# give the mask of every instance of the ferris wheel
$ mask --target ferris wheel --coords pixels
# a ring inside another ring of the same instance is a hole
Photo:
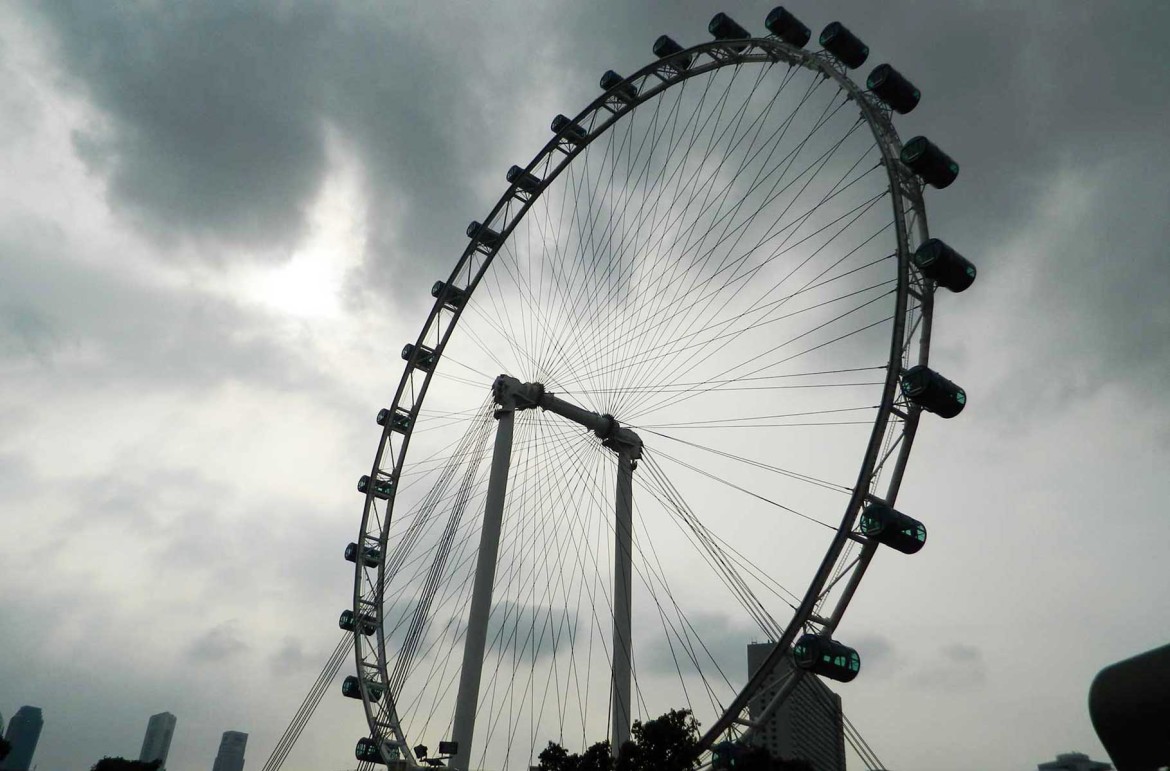
[[[382,432],[371,470],[357,485],[365,497],[358,539],[345,550],[356,569],[352,602],[339,621],[352,635],[357,671],[342,684],[345,695],[361,701],[370,730],[355,747],[357,759],[402,768],[443,763],[457,769],[528,767],[549,740],[579,748],[607,738],[615,751],[629,738],[631,723],[685,706],[702,722],[701,753],[730,740],[749,741],[808,672],[847,682],[857,676],[861,659],[837,628],[877,550],[914,554],[925,544],[926,526],[894,507],[921,413],[957,416],[967,395],[927,364],[936,287],[961,292],[975,280],[975,266],[927,230],[923,185],[945,188],[958,176],[958,165],[925,136],[902,143],[890,119],[917,106],[920,91],[887,63],[874,68],[862,89],[847,74],[867,62],[869,48],[838,21],[827,26],[809,51],[810,29],[781,7],[764,21],[770,35],[757,38],[723,13],[709,23],[713,40],[686,48],[664,35],[652,45],[656,60],[629,76],[605,72],[600,96],[574,116],[556,115],[550,141],[527,163],[507,170],[505,192],[486,216],[467,227],[468,244],[448,275],[430,288],[434,303],[415,340],[401,349],[405,368],[392,400],[376,417]],[[749,676],[738,663],[751,635],[774,643],[764,663]]]

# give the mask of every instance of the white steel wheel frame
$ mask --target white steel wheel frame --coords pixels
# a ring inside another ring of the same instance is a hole
[[[894,504],[917,427],[919,409],[901,399],[896,385],[905,367],[928,362],[934,284],[920,276],[910,260],[914,247],[929,238],[920,182],[898,160],[901,144],[886,107],[850,80],[842,66],[826,53],[801,51],[774,37],[704,43],[649,64],[594,101],[543,148],[524,170],[539,173],[539,186],[530,192],[513,183],[483,222],[501,238],[473,237],[445,283],[473,294],[500,249],[543,191],[592,143],[638,106],[690,79],[722,68],[781,64],[804,69],[835,82],[859,110],[875,141],[889,182],[888,197],[892,206],[896,256],[895,308],[881,397],[855,482],[828,549],[764,667],[740,691],[702,737],[701,749],[742,730],[750,701],[762,690],[765,673],[786,654],[799,632],[810,630],[829,635],[837,626],[878,546],[854,530],[860,508],[870,496]],[[401,760],[411,766],[419,766],[391,696],[372,701],[371,684],[387,690],[391,670],[383,615],[395,491],[380,499],[372,489],[366,492],[358,541],[360,548],[377,547],[379,558],[375,568],[356,561],[352,605],[355,616],[372,615],[377,619],[375,637],[354,634],[354,648],[363,704],[372,738],[392,740],[401,748]],[[386,421],[369,476],[396,483],[402,475],[414,425],[444,350],[465,307],[447,289],[438,297],[418,337],[389,409],[410,418],[405,430]],[[424,365],[424,347],[431,349],[438,364]],[[581,127],[585,136],[574,139],[573,127]],[[876,488],[884,470],[884,490]],[[383,761],[393,760],[383,749]]]

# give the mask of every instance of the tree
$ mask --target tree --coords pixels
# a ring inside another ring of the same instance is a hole
[[[2,737],[0,737],[0,761],[7,757],[11,750],[11,744],[6,740]]]
[[[615,764],[612,756],[610,743],[605,741],[594,744],[581,754],[571,754],[557,743],[551,741],[538,757],[540,771],[689,771],[697,766],[693,759],[699,736],[699,726],[689,710],[672,710],[649,722],[635,721],[631,728],[631,739],[622,745]]]
[[[147,762],[143,761],[134,761],[119,757],[110,757],[108,756],[103,758],[92,767],[90,771],[158,771],[162,763],[160,760],[151,761]]]
[[[671,711],[645,723],[636,720],[631,727],[631,740],[623,746],[616,765],[617,771],[688,771],[696,767],[695,759],[699,736],[699,725],[690,711],[685,709]]]
[[[599,742],[592,745],[582,754],[571,754],[557,743],[550,741],[547,747],[539,754],[537,768],[543,771],[612,771],[613,765],[610,749],[610,743],[606,741]]]
[[[538,771],[694,771],[698,766],[699,724],[688,709],[670,711],[648,722],[635,721],[631,727],[631,739],[623,744],[616,760],[612,759],[609,741],[595,743],[582,754],[572,754],[560,745],[551,741],[538,757]],[[734,760],[734,771],[816,771],[806,760],[786,760],[772,756],[765,747],[727,742],[716,746],[717,751],[721,748],[727,762]],[[92,771],[131,771],[127,769],[96,769]]]

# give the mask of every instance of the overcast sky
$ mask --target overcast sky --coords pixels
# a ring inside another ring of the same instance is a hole
[[[239,3],[5,3],[0,10],[0,527],[0,707],[6,722],[23,703],[43,707],[45,727],[35,761],[45,771],[83,771],[104,755],[137,756],[149,714],[166,710],[179,716],[169,769],[209,769],[223,730],[249,732],[248,768],[259,768],[334,645],[353,578],[339,551],[356,533],[361,508],[353,483],[369,466],[377,436],[370,417],[390,396],[402,370],[396,351],[418,333],[434,279],[447,273],[466,242],[462,228],[493,205],[509,164],[526,162],[548,139],[548,116],[584,107],[606,68],[627,73],[651,60],[650,43],[664,32],[687,44],[705,39],[710,15],[723,9],[757,33],[770,6],[745,2]],[[932,359],[972,395],[960,419],[923,422],[899,505],[931,524],[931,544],[912,560],[879,555],[847,619],[867,667],[842,693],[846,712],[891,769],[1026,769],[1069,749],[1105,758],[1086,714],[1087,687],[1101,666],[1166,642],[1170,418],[1164,387],[1170,376],[1170,155],[1164,148],[1170,118],[1170,3],[852,2],[829,0],[789,6],[815,31],[840,18],[923,90],[922,106],[897,122],[903,137],[926,132],[963,165],[955,186],[927,194],[932,229],[979,264],[979,282],[938,314]],[[351,768],[353,740],[365,732],[359,708],[331,692],[285,769]]]

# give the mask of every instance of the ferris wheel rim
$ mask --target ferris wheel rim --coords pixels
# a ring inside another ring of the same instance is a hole
[[[897,161],[900,140],[882,106],[851,80],[840,65],[828,55],[800,50],[774,37],[727,41],[721,40],[700,44],[645,66],[590,103],[538,152],[523,171],[529,173],[558,153],[565,155],[553,174],[543,176],[539,190],[527,196],[513,183],[482,222],[489,229],[504,216],[506,225],[495,231],[498,242],[484,249],[485,241],[474,234],[445,283],[453,287],[465,270],[470,277],[474,259],[482,260],[464,290],[470,298],[505,242],[543,192],[591,143],[605,134],[628,113],[672,87],[704,73],[740,64],[785,62],[792,67],[802,67],[832,79],[856,101],[885,161],[897,231],[898,305],[881,403],[857,481],[832,544],[798,611],[785,627],[785,636],[793,637],[809,622],[817,597],[850,535],[860,507],[870,493],[874,466],[894,408],[900,364],[906,352],[906,298],[911,290],[909,228],[904,218],[907,202],[917,216],[918,241],[928,238],[920,185]],[[367,599],[362,589],[372,586],[361,558],[356,561],[353,606],[355,617],[370,609],[376,617],[376,677],[385,689],[389,681],[383,611],[388,536],[396,491],[391,489],[376,538],[370,538],[375,496],[373,488],[366,492],[358,544],[363,550],[367,544],[380,546],[374,597]],[[368,697],[364,667],[368,669],[369,656],[363,656],[364,634],[353,635],[363,704],[372,735],[382,739],[392,733],[410,766],[418,763],[395,715],[379,714],[380,706]],[[444,288],[440,292],[413,346],[424,349],[431,331],[440,327],[444,313],[449,317],[432,351],[438,361],[461,316],[464,307],[445,304]],[[403,471],[413,429],[409,425],[394,448],[395,429],[386,421],[369,478],[377,480],[387,450],[396,455],[389,480],[396,481]],[[914,436],[918,414],[914,409],[906,411],[894,461],[895,478],[882,499],[893,504]],[[922,286],[917,361],[926,364],[931,320],[930,286]],[[408,361],[389,409],[391,415],[400,414],[404,396],[415,384],[414,376],[420,369],[414,359]],[[410,418],[417,417],[435,371],[429,366],[411,397]],[[704,750],[726,731],[734,717],[731,706],[723,719],[703,735]],[[566,131],[589,125],[584,140],[566,143]],[[615,96],[623,87],[643,83],[633,100]],[[858,557],[859,581],[873,548]],[[778,642],[773,655],[777,658],[792,640]],[[749,697],[750,681],[740,698],[740,712]],[[839,618],[839,614],[822,627],[831,632]],[[678,66],[685,58],[697,63],[693,66]],[[645,89],[653,77],[662,82]],[[519,212],[508,221],[513,206]]]

